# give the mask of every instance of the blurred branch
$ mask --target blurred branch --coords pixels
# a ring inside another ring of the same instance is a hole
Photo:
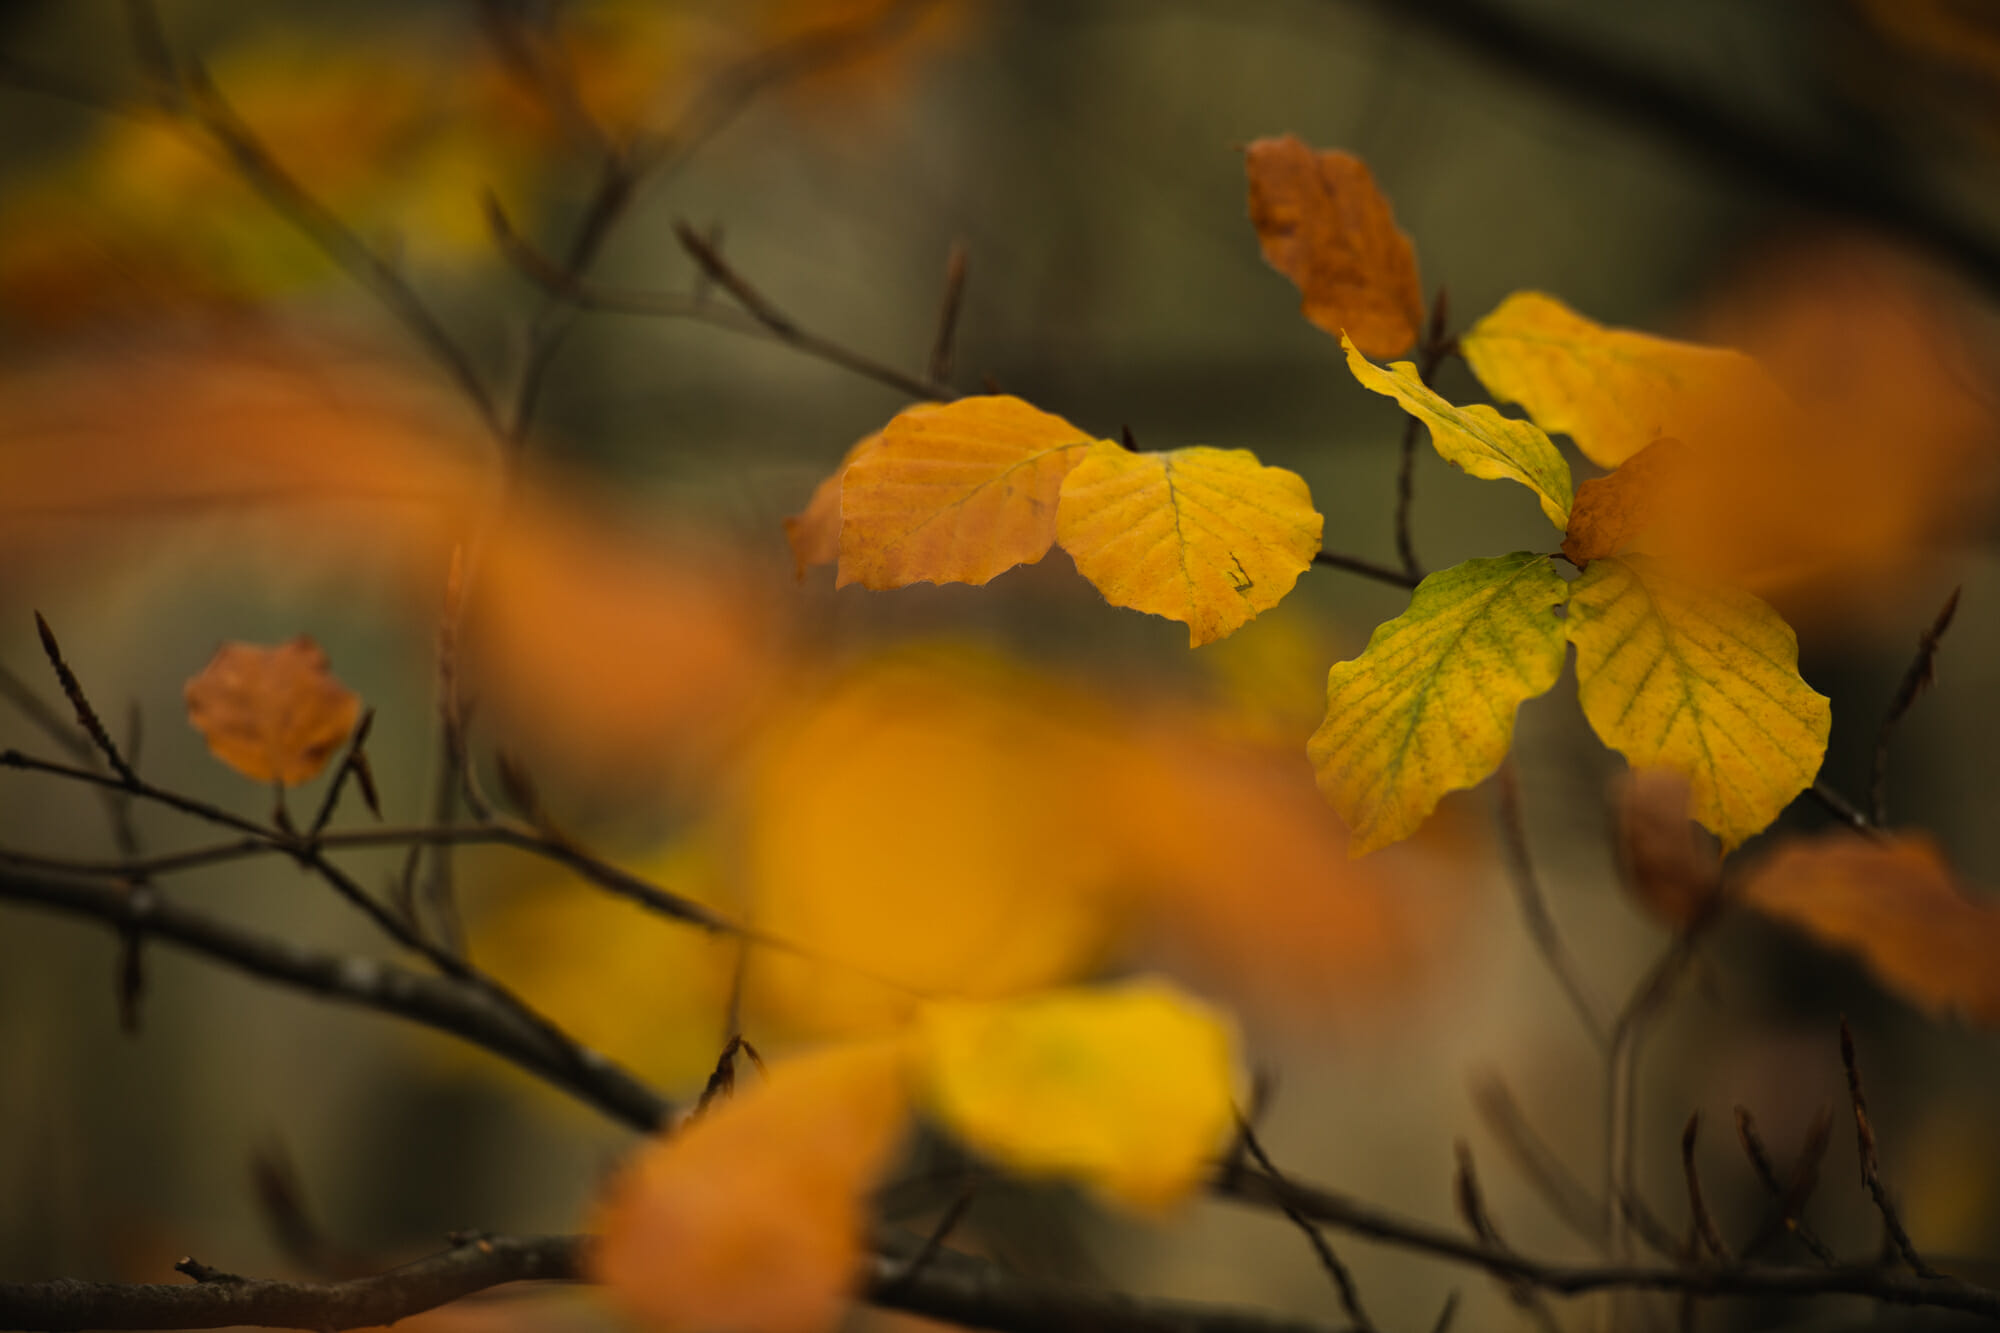
[[[1888,824],[1887,800],[1889,751],[1896,727],[1922,692],[1935,681],[1935,658],[1942,638],[1954,619],[1962,588],[1954,588],[1928,628],[1921,634],[1917,653],[1901,681],[1879,730],[1873,760],[1870,793],[1870,821],[1878,827]]]
[[[1524,924],[1544,964],[1558,984],[1578,1020],[1601,1053],[1609,1051],[1610,1037],[1599,1003],[1583,979],[1575,959],[1566,946],[1548,908],[1530,852],[1520,803],[1519,784],[1515,765],[1511,757],[1505,760],[1496,774],[1496,811],[1510,877]]]
[[[1875,159],[1789,135],[1726,101],[1720,91],[1687,84],[1629,55],[1577,37],[1553,22],[1525,19],[1518,11],[1526,6],[1486,0],[1368,0],[1390,22],[1420,28],[1440,40],[1530,80],[1550,92],[1640,130],[1737,179],[1748,187],[1888,233],[1953,265],[1990,292],[2000,292],[2000,243],[1903,174],[1889,174]]]
[[[558,1049],[550,1035],[456,978],[428,976],[376,959],[304,949],[170,902],[153,889],[134,890],[0,867],[0,898],[94,919],[197,953],[250,974],[325,998],[369,1008],[458,1036],[564,1090],[636,1129],[653,1130],[671,1116],[673,1107],[609,1060],[591,1051],[576,1059],[574,1049]],[[0,1311],[15,1309],[0,1295]]]

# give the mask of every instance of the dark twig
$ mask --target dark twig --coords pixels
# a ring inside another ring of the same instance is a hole
[[[1807,791],[1825,810],[1853,830],[1869,837],[1880,838],[1882,833],[1855,804],[1824,781],[1816,781]]]
[[[1469,1144],[1459,1139],[1454,1145],[1456,1164],[1453,1184],[1454,1202],[1461,1218],[1486,1250],[1508,1254],[1512,1250],[1501,1237],[1486,1207]],[[1549,1333],[1558,1333],[1560,1326],[1531,1283],[1515,1278],[1507,1281],[1510,1299]]]
[[[946,279],[936,332],[927,364],[927,377],[932,383],[949,382],[954,367],[956,338],[967,275],[967,251],[962,241],[954,241],[947,256]]]
[[[1843,1016],[1840,1028],[1841,1054],[1857,1131],[1857,1146],[1861,1175],[1896,1252],[1916,1275],[1927,1278],[1940,1276],[1920,1256],[1901,1220],[1880,1174],[1875,1134],[1869,1117],[1851,1028]]]
[[[1423,570],[1415,552],[1412,534],[1412,518],[1414,498],[1414,476],[1420,421],[1412,414],[1407,418],[1400,445],[1395,526],[1397,546],[1403,572],[1414,581],[1423,578]],[[1434,299],[1418,348],[1418,375],[1426,384],[1431,380],[1453,344],[1444,331],[1449,308],[1446,289],[1441,286]]]
[[[1730,1252],[1707,1206],[1701,1186],[1695,1156],[1701,1117],[1697,1110],[1688,1117],[1681,1139],[1682,1163],[1694,1232],[1712,1259],[1724,1263],[1731,1262]]]
[[[1610,1039],[1599,1001],[1588,988],[1549,911],[1531,855],[1520,800],[1518,777],[1511,757],[1497,770],[1495,788],[1496,813],[1510,876],[1523,922],[1547,970],[1555,979],[1580,1023],[1600,1052],[1608,1052]]]
[[[1365,1312],[1351,1273],[1332,1248],[1315,1222],[1302,1211],[1291,1198],[1292,1183],[1280,1173],[1261,1145],[1250,1123],[1239,1115],[1236,1129],[1237,1141],[1263,1171],[1274,1190],[1274,1200],[1282,1212],[1307,1239],[1321,1266],[1333,1283],[1341,1307],[1355,1329],[1365,1333],[1373,1333],[1375,1326]]]
[[[1448,1296],[1432,1328],[1430,1333],[1448,1333],[1454,1322],[1460,1303],[1461,1293],[1455,1289]]]
[[[1422,581],[1420,577],[1357,557],[1326,551],[1321,551],[1314,554],[1314,563],[1344,570],[1380,582],[1406,589],[1413,589]]]
[[[1891,744],[1896,727],[1920,695],[1934,682],[1936,657],[1942,637],[1951,625],[1959,603],[1962,588],[1954,588],[1928,628],[1921,634],[1917,654],[1903,676],[1879,730],[1873,758],[1870,792],[1870,819],[1878,828],[1888,824],[1888,763]]]
[[[914,1255],[906,1261],[900,1274],[881,1290],[898,1291],[906,1289],[922,1275],[943,1251],[946,1242],[964,1220],[979,1192],[981,1180],[976,1177],[964,1185],[943,1212]]]
[[[84,692],[75,674],[65,660],[59,645],[44,617],[37,611],[34,618],[41,645],[76,716],[77,721],[110,768],[126,786],[136,786],[140,780],[114,742]]]
[[[1830,1266],[1838,1262],[1832,1251],[1803,1218],[1804,1205],[1819,1181],[1819,1167],[1830,1141],[1831,1114],[1825,1107],[1814,1117],[1788,1182],[1780,1179],[1751,1113],[1740,1105],[1734,1109],[1738,1139],[1758,1179],[1777,1205],[1779,1213],[1743,1250],[1745,1260],[1762,1252],[1776,1237],[1789,1231],[1820,1263]]]
[[[367,763],[364,748],[375,718],[375,710],[371,707],[363,712],[351,734],[344,752],[306,834],[309,840],[317,838],[327,826],[336,810],[347,781],[352,777],[363,792],[365,802],[378,821],[381,817],[379,801]]]

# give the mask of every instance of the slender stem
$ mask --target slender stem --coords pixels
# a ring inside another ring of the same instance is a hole
[[[1314,563],[1336,568],[1394,586],[1413,590],[1421,580],[1418,576],[1361,558],[1333,552],[1322,551],[1315,553]]]
[[[1943,636],[1950,626],[1957,610],[1962,589],[1954,588],[1940,610],[1920,637],[1917,653],[1903,676],[1879,729],[1872,763],[1869,820],[1879,828],[1888,824],[1888,762],[1892,740],[1898,724],[1924,690],[1934,681],[1936,656]]]
[[[1600,1052],[1609,1052],[1610,1038],[1599,1000],[1592,994],[1549,911],[1529,849],[1521,806],[1516,766],[1511,758],[1504,761],[1495,778],[1496,811],[1508,867],[1525,927],[1546,968],[1556,980],[1573,1012]]]

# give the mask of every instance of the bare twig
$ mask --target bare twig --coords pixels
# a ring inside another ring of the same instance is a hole
[[[1701,941],[1718,914],[1714,904],[1686,925],[1633,989],[1612,1026],[1606,1060],[1605,1119],[1605,1187],[1608,1232],[1614,1253],[1624,1253],[1628,1214],[1617,1201],[1638,1198],[1635,1180],[1637,1124],[1637,1088],[1640,1051],[1651,1024],[1666,1004],[1695,957]]]
[[[1544,964],[1558,984],[1578,1020],[1600,1052],[1607,1052],[1611,1041],[1598,999],[1592,994],[1550,914],[1528,845],[1515,766],[1511,758],[1504,761],[1497,773],[1495,787],[1496,813],[1510,876],[1524,925]]]
[[[1825,810],[1853,830],[1867,836],[1879,839],[1883,834],[1854,803],[1824,781],[1816,781],[1807,791]]]
[[[1707,1206],[1701,1186],[1695,1156],[1700,1124],[1699,1111],[1689,1115],[1681,1137],[1681,1151],[1683,1170],[1694,1232],[1712,1259],[1725,1263],[1731,1262],[1730,1252]]]
[[[364,800],[377,819],[381,818],[379,800],[367,763],[364,747],[373,726],[376,711],[371,707],[363,712],[351,734],[342,758],[329,782],[321,803],[306,833],[307,839],[315,839],[324,831],[336,810],[347,781],[352,777],[363,792]]]
[[[100,755],[122,782],[128,786],[138,785],[139,779],[112,739],[84,692],[76,676],[66,661],[49,625],[40,612],[34,612],[34,618],[41,645],[66,697],[74,710],[77,721]]]
[[[1928,628],[1920,636],[1918,650],[1901,681],[1879,730],[1873,758],[1870,792],[1870,820],[1878,827],[1888,824],[1888,763],[1891,744],[1896,727],[1922,692],[1934,682],[1936,657],[1942,637],[1952,624],[1963,588],[1954,588]]]
[[[1487,1073],[1474,1079],[1471,1089],[1473,1107],[1515,1167],[1577,1236],[1600,1248],[1604,1245],[1604,1204],[1582,1185],[1529,1123],[1505,1082],[1496,1074]]]
[[[1263,1170],[1274,1191],[1273,1199],[1284,1214],[1306,1238],[1321,1266],[1333,1283],[1340,1305],[1355,1329],[1370,1333],[1376,1328],[1365,1312],[1351,1273],[1333,1250],[1318,1227],[1291,1199],[1291,1182],[1279,1172],[1263,1148],[1249,1122],[1238,1115],[1236,1129],[1237,1141]]]
[[[967,271],[967,251],[962,241],[954,241],[947,256],[946,279],[936,332],[927,364],[929,381],[938,383],[947,382],[951,378],[955,357],[955,340],[962,307]]]
[[[1914,1273],[1922,1277],[1939,1276],[1921,1257],[1903,1224],[1880,1174],[1875,1134],[1869,1117],[1851,1028],[1843,1016],[1840,1029],[1841,1054],[1856,1126],[1859,1163],[1863,1181],[1876,1206],[1895,1251]]]
[[[1420,577],[1361,558],[1333,552],[1321,551],[1314,554],[1314,563],[1341,569],[1370,579],[1406,589],[1413,589],[1422,581]]]
[[[1735,1109],[1735,1121],[1739,1140],[1757,1178],[1779,1207],[1776,1217],[1744,1248],[1743,1257],[1747,1259],[1760,1253],[1779,1235],[1790,1231],[1820,1263],[1831,1266],[1838,1260],[1802,1216],[1804,1206],[1819,1180],[1819,1167],[1830,1140],[1831,1114],[1825,1107],[1815,1116],[1788,1181],[1781,1181],[1749,1109],[1739,1105]]]

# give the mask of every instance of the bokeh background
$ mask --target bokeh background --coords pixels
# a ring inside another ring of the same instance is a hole
[[[967,257],[952,382],[1002,387],[1106,437],[1247,448],[1309,481],[1332,549],[1391,563],[1399,413],[1358,386],[1259,250],[1245,215],[1242,145],[1281,132],[1367,159],[1461,329],[1514,289],[1545,289],[1602,322],[1747,346],[1844,427],[1749,458],[1717,539],[1789,555],[1759,586],[1799,627],[1803,675],[1835,702],[1827,780],[1862,796],[1881,716],[1922,630],[1954,585],[1965,589],[1934,688],[1897,733],[1894,820],[1932,832],[1971,886],[2000,882],[1989,752],[1996,716],[1992,291],[2000,278],[2000,25],[1970,2],[1319,4],[1300,0],[943,0],[908,12],[859,0],[160,6],[168,34],[294,181],[432,309],[503,418],[559,329],[516,464],[424,343],[232,168],[147,109],[147,71],[112,0],[8,7],[0,53],[0,665],[57,704],[29,611],[44,611],[106,717],[141,717],[148,776],[261,817],[271,798],[207,757],[179,693],[220,642],[314,636],[378,715],[370,750],[392,820],[426,819],[436,778],[436,637],[454,545],[487,534],[463,664],[477,700],[474,751],[518,757],[564,829],[681,890],[809,938],[819,962],[754,957],[645,918],[522,856],[462,852],[457,890],[474,957],[678,1095],[697,1089],[722,1039],[740,970],[745,1031],[769,1051],[896,1018],[904,1004],[865,976],[990,992],[1127,970],[1167,969],[1239,1014],[1252,1064],[1275,1078],[1265,1137],[1280,1163],[1347,1192],[1450,1225],[1454,1139],[1470,1143],[1508,1239],[1535,1252],[1588,1254],[1514,1169],[1471,1090],[1496,1076],[1586,1183],[1603,1158],[1603,1067],[1527,940],[1492,837],[1491,790],[1454,795],[1413,845],[1351,864],[1303,755],[1332,661],[1356,654],[1403,594],[1326,567],[1231,640],[1190,654],[1181,627],[1107,607],[1059,551],[984,588],[835,589],[825,567],[797,576],[782,521],[906,395],[741,327],[674,238],[685,221],[804,330],[913,375],[927,366],[953,245]],[[153,947],[138,1034],[120,1033],[108,930],[0,905],[0,1266],[8,1276],[155,1277],[183,1253],[244,1273],[390,1262],[459,1229],[574,1230],[628,1136],[471,1052]],[[1754,1233],[1765,1206],[1730,1138],[1731,1108],[1751,1107],[1782,1161],[1841,1092],[1836,1016],[1857,1025],[1886,1161],[1919,1244],[1991,1279],[2000,1243],[2000,1066],[1989,1034],[1910,1008],[1841,955],[1742,912],[1723,923],[1645,1049],[1639,1180],[1677,1226],[1681,1120],[1703,1111],[1705,1176],[1727,1230]],[[1324,1277],[1282,1221],[1201,1203],[1165,1227],[1118,1218],[1057,1190],[982,1195],[962,1239],[1028,1271],[1334,1316]],[[1523,709],[1516,752],[1530,841],[1553,912],[1594,991],[1622,998],[1670,937],[1621,884],[1608,796],[1618,772],[1562,686]],[[497,243],[491,209],[541,254],[560,258],[593,190],[606,142],[671,147],[606,234],[592,283],[708,305],[678,318],[565,311]],[[167,891],[293,940],[365,952],[379,945],[325,888],[274,862],[181,877]],[[1531,508],[1424,455],[1417,460],[1414,542],[1428,568],[1547,541]],[[1424,1327],[1458,1290],[1465,1328],[1526,1319],[1482,1277],[1349,1240],[1341,1246],[1384,1327]],[[89,794],[13,772],[0,787],[4,846],[83,857],[111,851]],[[1718,117],[1624,109],[1547,52],[1571,45],[1646,72]],[[1846,1251],[1868,1253],[1874,1228],[1839,1121],[1813,1218]],[[848,55],[750,87],[744,71],[824,28],[869,31]],[[1711,1328],[1870,1326],[1864,1306],[1705,1310]],[[601,1324],[591,1302],[504,1299],[437,1320]],[[284,1164],[324,1244],[289,1243],[253,1181]],[[140,810],[148,850],[196,845],[215,831]],[[1576,1302],[1564,1326],[1659,1318],[1660,1309]],[[890,1200],[916,1226],[950,1194],[917,1183]],[[1808,165],[1789,177],[1753,160],[1750,131]],[[49,751],[28,719],[1,711],[0,743]],[[350,861],[372,887],[397,873],[388,853]],[[1437,381],[1458,402],[1478,387],[1454,364]],[[1779,831],[1826,825],[1807,799]]]

